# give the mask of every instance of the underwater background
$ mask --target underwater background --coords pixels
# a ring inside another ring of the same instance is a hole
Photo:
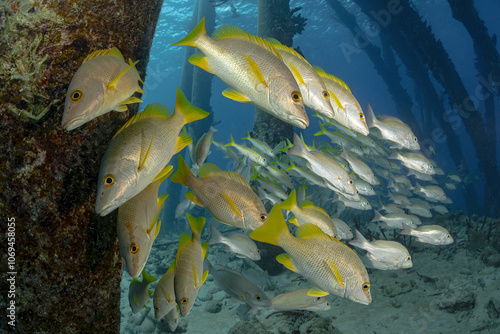
[[[421,225],[443,226],[454,241],[446,245],[424,243],[373,221],[375,214],[402,194],[420,204],[426,197],[414,191],[417,182],[425,186],[434,183],[412,176],[410,186],[397,189],[398,183],[377,173],[382,184],[372,187],[377,194],[366,197],[371,209],[357,209],[332,200],[333,192],[289,172],[294,187],[282,187],[287,199],[294,189],[308,199],[348,225],[352,235],[341,240],[363,258],[368,251],[348,244],[357,230],[369,240],[394,240],[407,248],[413,262],[412,268],[379,269],[367,265],[372,299],[368,306],[330,293],[322,300],[324,308],[269,308],[246,313],[255,304],[229,294],[211,272],[201,286],[189,315],[174,320],[175,333],[498,333],[500,322],[500,220],[499,136],[500,61],[496,39],[500,31],[500,3],[496,1],[321,0],[310,1],[221,0],[149,1],[158,14],[156,27],[148,26],[155,18],[141,19],[150,31],[139,39],[140,25],[122,29],[135,37],[133,45],[150,44],[150,51],[124,51],[125,59],[139,60],[137,69],[147,88],[130,112],[99,117],[71,133],[60,128],[65,96],[73,73],[57,74],[55,82],[47,82],[50,70],[62,64],[44,58],[40,68],[27,67],[26,76],[43,78],[55,97],[39,119],[28,108],[41,97],[21,98],[26,90],[13,75],[16,61],[6,55],[14,49],[7,38],[3,38],[2,63],[2,132],[7,138],[2,144],[2,193],[1,198],[2,236],[7,253],[1,257],[6,279],[10,277],[10,219],[16,220],[16,326],[11,325],[9,305],[12,282],[2,281],[0,332],[34,333],[171,333],[171,318],[156,319],[153,299],[157,284],[178,254],[180,234],[193,230],[187,215],[206,218],[200,241],[214,240],[212,226],[227,236],[237,231],[247,236],[252,229],[240,229],[220,223],[208,209],[184,201],[189,188],[167,180],[160,185],[158,195],[169,193],[159,217],[161,223],[144,268],[153,277],[145,308],[133,309],[130,291],[134,283],[145,282],[147,276],[132,278],[120,256],[116,230],[116,212],[101,218],[94,211],[96,187],[102,157],[115,132],[134,114],[157,102],[174,110],[179,86],[192,104],[211,113],[207,118],[186,126],[194,145],[213,125],[213,142],[249,144],[243,137],[270,138],[269,144],[273,149],[279,141],[286,151],[295,143],[290,133],[301,134],[306,145],[333,148],[326,136],[317,135],[327,123],[308,108],[309,127],[288,131],[271,125],[264,131],[285,134],[290,143],[260,134],[254,105],[235,102],[221,94],[229,85],[197,68],[187,61],[194,47],[170,45],[182,40],[205,16],[208,33],[222,25],[233,25],[258,36],[258,16],[266,9],[276,16],[285,15],[292,45],[310,63],[343,80],[357,100],[366,116],[368,103],[376,114],[402,118],[418,138],[422,154],[444,173],[432,176],[450,201],[441,203],[446,211],[431,210],[432,217],[420,216]],[[310,280],[275,261],[282,249],[257,240],[259,261],[234,253],[229,245],[209,243],[207,260],[240,273],[270,299],[283,293],[312,287]],[[127,38],[93,44],[72,35],[77,29],[66,22],[59,22],[41,9],[45,6],[31,1],[5,1],[0,7],[0,33],[14,32],[12,18],[34,9],[44,17],[35,25],[42,45],[23,56],[27,58],[46,54],[55,59],[69,44],[80,56],[63,62],[77,70],[86,54],[101,49],[127,44]],[[224,170],[238,172],[258,194],[259,184],[251,160],[233,160],[212,142],[206,161]],[[66,25],[72,43],[55,44],[39,23]],[[411,28],[415,17],[408,14],[408,7],[420,16],[424,25]],[[192,168],[192,155],[187,147],[179,153]],[[280,162],[289,167],[289,155],[275,151]],[[260,197],[269,215],[274,202]],[[179,170],[177,154],[170,160],[174,173]],[[284,30],[278,19],[267,27]],[[393,174],[408,175],[409,168],[403,167]],[[237,286],[240,292],[251,286],[244,283]],[[19,95],[7,90],[8,85],[14,86]],[[386,141],[385,159],[391,154]],[[337,157],[342,147],[333,145]],[[66,3],[67,11],[79,11]],[[76,143],[64,142],[72,135]],[[429,199],[430,207],[440,203]],[[377,163],[366,161],[374,170]],[[104,2],[94,8],[106,8]]]

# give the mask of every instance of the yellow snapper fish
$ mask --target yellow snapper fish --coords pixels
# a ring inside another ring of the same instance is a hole
[[[349,87],[340,79],[326,72],[321,68],[317,66],[313,66],[316,71],[320,76],[329,92],[330,98],[330,102],[335,112],[335,115],[333,119],[342,125],[365,136],[368,136],[369,131],[363,111],[357,100],[353,95]]]
[[[168,195],[164,195],[159,198],[157,197],[159,188],[162,182],[169,176],[172,171],[172,166],[169,166],[171,171],[159,179],[153,182],[138,194],[118,208],[118,214],[117,233],[120,245],[120,253],[125,261],[128,273],[133,277],[137,277],[144,268],[149,256],[154,241],[160,230],[161,223],[158,219],[163,207],[164,202]]]
[[[353,235],[351,228],[342,220],[334,217],[330,217],[332,221],[335,226],[339,240],[350,239],[352,239]]]
[[[95,208],[96,213],[105,216],[139,193],[152,182],[162,177],[171,167],[164,169],[173,155],[193,141],[187,134],[178,135],[185,124],[207,117],[208,113],[190,104],[178,88],[174,115],[172,117],[169,110],[166,106],[157,103],[148,105],[143,112],[134,116],[115,134],[107,148],[102,159],[99,174],[97,196]]]
[[[150,284],[156,281],[156,279],[154,276],[150,275],[143,269],[142,274],[143,278],[142,282],[135,277],[130,284],[129,289],[129,304],[134,314],[142,310],[142,308],[148,308],[146,306],[153,291],[147,289]]]
[[[203,263],[209,243],[201,242],[201,235],[205,222],[205,217],[194,218],[191,214],[186,213],[193,234],[182,232],[179,238],[179,246],[177,252],[175,263],[175,272],[174,285],[176,302],[179,306],[181,315],[186,318],[195,302],[197,296],[202,284],[204,283],[208,274],[208,270],[203,272]]]
[[[300,310],[317,311],[326,311],[331,309],[331,305],[325,297],[313,296],[308,295],[309,289],[300,289],[289,292],[283,293],[271,299],[272,305],[272,309],[280,311]]]
[[[283,61],[290,70],[296,80],[303,98],[304,104],[316,112],[329,118],[334,118],[335,113],[329,100],[330,96],[328,91],[323,81],[308,61],[294,49],[282,44],[277,40],[272,38],[266,38],[282,57]]]
[[[380,137],[392,142],[391,148],[404,148],[416,151],[420,150],[420,146],[417,138],[408,126],[400,120],[394,117],[387,117],[381,121],[377,119],[370,104],[368,104],[366,116],[366,120],[369,128],[377,128],[380,132]]]
[[[199,168],[198,175],[203,178],[200,179],[194,176],[189,169],[181,155],[178,156],[178,169],[171,177],[172,182],[181,184],[190,188],[192,193],[186,193],[186,198],[201,206],[206,208],[216,219],[226,224],[240,228],[249,230],[253,230],[263,224],[267,219],[267,213],[262,202],[254,192],[248,183],[239,175],[233,172],[224,171],[212,164],[206,163]]]
[[[373,260],[398,268],[412,268],[412,259],[407,249],[399,243],[394,241],[380,240],[375,240],[370,242],[357,230],[355,230],[356,235],[356,239],[349,241],[349,244],[362,249],[368,252]]]
[[[423,196],[429,200],[435,202],[439,201],[443,203],[446,203],[448,198],[447,197],[444,191],[438,186],[430,185],[426,186],[422,186],[418,183],[416,183],[414,190],[414,192]]]
[[[450,234],[445,228],[439,225],[422,225],[415,229],[413,229],[407,225],[403,223],[403,228],[400,234],[408,235],[416,237],[416,241],[436,245],[447,245],[453,243],[454,241],[453,237]]]
[[[169,268],[156,285],[153,297],[153,302],[155,313],[155,318],[159,320],[168,314],[173,309],[177,307],[175,296],[174,282],[175,272],[175,261],[173,261],[169,267]]]
[[[226,245],[231,252],[238,254],[237,256],[241,258],[247,257],[255,261],[257,261],[261,259],[260,251],[254,241],[250,239],[247,235],[240,233],[235,233],[227,237],[223,236],[212,224],[210,227],[210,238],[208,241],[209,245],[218,244],[222,243]]]
[[[336,227],[326,212],[320,207],[316,206],[311,202],[307,200],[302,202],[300,208],[297,202],[295,188],[290,194],[288,198],[280,204],[281,208],[292,212],[295,217],[288,220],[291,223],[297,226],[300,226],[307,223],[313,224],[317,226],[326,234],[334,238],[338,238]]]
[[[346,194],[356,196],[357,193],[352,180],[344,169],[339,163],[320,152],[316,151],[309,151],[297,134],[294,134],[294,146],[288,150],[289,154],[298,156],[307,160],[307,167],[315,174],[325,180],[330,189],[339,191]]]
[[[193,161],[195,165],[195,169],[199,168],[204,162],[210,153],[210,147],[212,143],[213,139],[213,134],[218,131],[218,130],[211,126],[210,126],[209,130],[199,139],[194,149],[194,157]]]
[[[122,112],[127,110],[127,104],[143,102],[139,99],[131,95],[136,92],[145,93],[138,84],[138,81],[142,81],[135,67],[136,61],[134,64],[129,58],[129,64],[126,63],[120,51],[115,47],[110,49],[98,50],[93,52],[86,57],[82,64],[73,77],[68,88],[65,101],[65,106],[62,121],[62,126],[68,131],[72,130],[84,124],[97,117],[114,110]]]
[[[189,62],[218,77],[230,87],[223,92],[224,96],[239,102],[250,103],[278,118],[286,122],[303,129],[310,124],[302,101],[302,97],[298,86],[293,76],[283,61],[279,53],[266,41],[258,37],[245,32],[237,27],[229,25],[223,25],[215,31],[212,38],[206,34],[204,17],[195,28],[185,38],[171,46],[185,45],[198,48],[203,54],[195,54],[189,58]]]
[[[341,242],[322,232],[320,228],[312,224],[306,224],[299,226],[296,232],[297,238],[291,235],[281,212],[280,206],[275,205],[270,213],[267,223],[251,233],[250,237],[255,240],[268,243],[282,247],[287,252],[277,256],[277,260],[289,269],[298,273],[303,276],[316,287],[309,290],[307,295],[320,297],[330,293],[340,297],[344,297],[359,303],[367,305],[371,302],[370,286],[368,274],[363,264],[355,252]]]

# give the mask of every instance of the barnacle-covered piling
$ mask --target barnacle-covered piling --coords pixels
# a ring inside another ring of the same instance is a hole
[[[17,272],[15,301],[16,333],[118,333],[120,324],[120,285],[122,265],[116,237],[116,212],[101,218],[94,213],[97,179],[101,157],[110,139],[129,116],[137,111],[138,104],[129,112],[112,112],[98,118],[71,132],[66,131],[60,126],[66,90],[73,75],[90,52],[115,46],[120,49],[126,59],[140,60],[137,67],[143,79],[158,16],[163,1],[153,0],[117,2],[85,1],[18,0],[0,2],[0,111],[1,115],[0,130],[2,134],[0,168],[1,241],[7,237],[7,218],[15,218],[15,262],[13,271]],[[0,311],[2,332],[7,329],[5,307]],[[2,271],[7,272],[7,253],[2,251]],[[1,280],[1,290],[6,291],[7,281]]]

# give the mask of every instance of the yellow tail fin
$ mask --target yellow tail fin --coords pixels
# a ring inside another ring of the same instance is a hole
[[[209,113],[199,108],[192,105],[187,99],[180,89],[181,88],[177,88],[176,103],[175,107],[174,116],[180,114],[184,119],[184,125],[207,117]]]
[[[296,190],[294,189],[290,194],[286,200],[281,203],[280,204],[281,208],[289,211],[293,211],[297,206],[296,194]]]
[[[179,155],[178,158],[178,168],[176,172],[171,176],[171,181],[179,184],[186,185],[186,180],[190,177],[194,177],[194,176],[185,162],[181,155]]]
[[[205,17],[203,17],[198,24],[188,35],[178,42],[170,45],[171,46],[180,46],[182,45],[196,47],[196,43],[197,39],[201,36],[207,35],[205,27]]]
[[[290,234],[288,228],[281,211],[281,207],[278,205],[274,205],[268,217],[266,222],[261,226],[248,235],[254,240],[263,242],[275,245],[280,245],[280,240]]]

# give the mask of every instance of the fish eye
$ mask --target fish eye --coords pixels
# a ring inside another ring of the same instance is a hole
[[[71,92],[70,97],[73,101],[77,101],[83,97],[83,93],[80,89],[76,89]]]
[[[371,190],[373,191],[373,188],[371,186],[370,189]]]
[[[181,303],[182,305],[183,303],[183,305],[188,303],[188,299],[189,298],[186,297],[182,298]]]
[[[411,256],[409,256],[405,259],[408,261],[411,261]]]
[[[369,289],[370,285],[371,284],[367,282],[363,284],[362,287],[363,291],[367,291]]]
[[[351,179],[349,179],[348,182],[348,184],[352,185],[353,184],[353,180]]]
[[[260,253],[260,250],[257,249],[257,253]]]
[[[157,306],[154,307],[155,311],[159,311],[159,307]]]
[[[115,184],[115,177],[113,175],[109,174],[105,176],[104,176],[102,181],[105,186],[111,186]]]
[[[417,137],[414,137],[413,139],[416,143],[417,141]]]
[[[327,99],[329,98],[329,93],[327,91],[323,91],[323,93],[322,93],[324,98]]]
[[[265,214],[261,214],[259,217],[259,218],[261,221],[265,221],[267,219],[267,215]]]
[[[428,166],[430,167],[428,168],[433,169],[433,166],[431,165]]]
[[[361,114],[360,112],[359,117],[362,121],[364,118],[364,114],[362,113]]]
[[[256,297],[257,300],[261,300],[261,295],[259,294],[257,294]]]
[[[301,101],[302,98],[300,92],[296,91],[293,91],[291,94],[291,96],[294,102],[298,102]]]
[[[139,245],[138,244],[134,242],[134,244],[133,242],[130,246],[130,251],[132,254],[136,254],[137,253],[139,249]]]
[[[446,238],[450,238],[452,236],[449,234],[447,234]]]
[[[318,301],[319,301],[321,297],[316,297],[315,300]]]
[[[328,302],[325,304],[328,306],[330,306],[330,303]]]

